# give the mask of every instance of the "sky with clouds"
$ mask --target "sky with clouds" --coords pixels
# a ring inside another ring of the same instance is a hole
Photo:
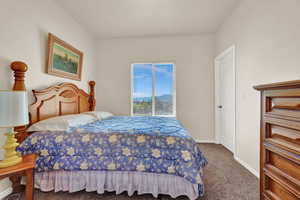
[[[133,65],[134,85],[133,84],[134,90],[134,98],[139,97],[151,97],[152,95],[152,80],[153,82],[152,72],[154,69],[155,77],[155,90],[156,96],[167,95],[171,95],[173,90],[173,64],[153,64],[152,68],[152,64],[148,64],[146,63],[144,64],[135,64]]]

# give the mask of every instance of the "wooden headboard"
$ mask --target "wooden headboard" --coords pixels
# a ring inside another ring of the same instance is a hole
[[[88,94],[83,90],[78,88],[75,84],[71,83],[63,83],[56,85],[51,86],[45,89],[39,90],[32,90],[35,100],[33,104],[29,105],[29,113],[30,125],[39,121],[52,117],[70,114],[76,114],[89,111],[94,111],[96,103],[95,94],[95,81],[89,81],[90,92]],[[15,81],[14,82],[13,90],[26,90],[25,83],[25,73],[28,68],[26,64],[22,62],[14,62],[11,64],[11,68],[14,72]],[[26,131],[27,127],[24,126],[20,127],[16,127],[15,130],[17,133],[16,135],[19,142],[21,142],[29,135]]]
[[[42,90],[33,90],[33,94],[35,98],[35,102],[31,105],[29,107],[30,124],[32,124],[45,119],[52,117],[64,115],[69,114],[76,114],[89,111],[93,111],[95,106],[94,101],[94,96],[85,92],[77,87],[77,86],[71,83],[63,83],[61,84],[55,85]],[[89,83],[91,87],[91,91],[95,90],[94,89],[95,82],[92,81]]]

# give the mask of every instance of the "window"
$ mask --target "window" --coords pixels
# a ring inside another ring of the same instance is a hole
[[[175,76],[175,68],[174,64],[170,63],[136,63],[132,65],[132,78],[131,111],[132,115],[141,115],[164,116],[176,116]]]

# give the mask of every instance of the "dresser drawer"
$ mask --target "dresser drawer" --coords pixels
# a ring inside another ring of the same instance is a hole
[[[299,159],[299,155],[289,152],[266,142],[265,145],[266,161],[264,165],[263,171],[263,175],[265,178],[266,182],[264,189],[266,192],[267,190],[269,195],[268,197],[275,200],[279,199],[286,200],[281,197],[290,197],[286,199],[299,199],[300,199],[300,176],[299,165],[300,161]]]
[[[278,154],[273,152],[269,152],[269,158],[266,165],[271,167],[269,169],[274,171],[275,173],[279,171],[276,170],[280,170],[282,173],[283,174],[295,180],[290,182],[294,182],[295,184],[300,183],[300,176],[299,165],[296,163]],[[299,186],[300,188],[300,185]]]
[[[266,99],[268,104],[265,111],[266,116],[274,116],[293,119],[299,121],[300,121],[300,89],[292,89],[288,90],[283,90],[267,91],[265,95],[266,95]]]
[[[277,182],[273,179],[267,176],[268,187],[265,190],[265,197],[266,195],[268,199],[273,200],[299,200],[299,198],[287,190],[286,189],[284,186]]]
[[[275,118],[265,117],[266,129],[265,131],[266,133],[264,142],[266,142],[274,145],[275,146],[283,149],[297,155],[300,155],[300,123],[296,122],[292,122],[289,120],[279,119]]]

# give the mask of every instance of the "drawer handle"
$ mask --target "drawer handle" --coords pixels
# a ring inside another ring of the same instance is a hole
[[[283,105],[276,105],[272,108],[275,109],[281,109],[296,110],[300,110],[300,104],[298,104],[293,106]]]

